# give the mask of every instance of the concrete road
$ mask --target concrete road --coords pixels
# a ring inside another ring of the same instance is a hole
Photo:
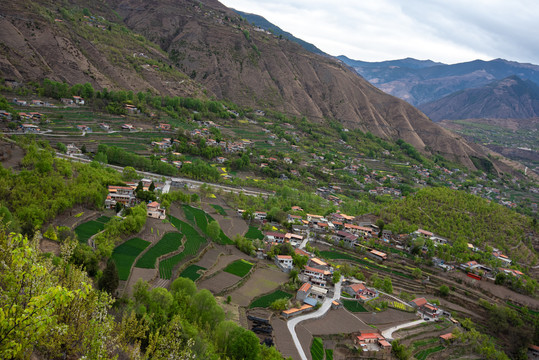
[[[401,329],[415,326],[425,322],[423,319],[422,319],[410,322],[396,326],[390,328],[384,331],[382,331],[382,336],[383,336],[389,341],[393,340],[392,336],[393,332],[394,332]]]
[[[293,318],[287,322],[287,326],[296,347],[300,356],[301,360],[308,360],[308,359],[302,347],[295,330],[296,325],[303,321],[311,319],[315,319],[324,316],[331,307],[332,301],[340,299],[342,279],[335,285],[335,289],[333,298],[326,298],[323,303],[321,307],[315,312]]]

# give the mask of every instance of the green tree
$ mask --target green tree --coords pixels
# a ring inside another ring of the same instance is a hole
[[[119,279],[118,274],[115,263],[110,259],[107,263],[106,267],[101,278],[99,279],[98,284],[99,289],[106,291],[110,294],[114,294],[119,284]]]
[[[136,171],[133,167],[129,166],[126,166],[123,170],[122,174],[122,178],[127,181],[132,181],[130,180],[138,179],[139,177]]]
[[[450,290],[448,286],[446,285],[441,285],[439,288],[439,292],[441,296],[445,297],[449,295]]]
[[[207,226],[207,231],[208,235],[212,240],[216,240],[220,237],[221,229],[219,223],[216,221],[211,221]]]
[[[414,268],[412,271],[412,276],[417,279],[421,279],[422,275],[422,270],[418,268]]]
[[[334,284],[338,283],[340,281],[341,275],[340,271],[339,270],[335,270],[333,273],[332,280]]]
[[[282,299],[277,299],[270,304],[270,308],[273,310],[278,311],[282,311],[287,309],[288,307],[288,299],[286,298],[280,298]]]
[[[62,153],[67,153],[67,146],[64,144],[60,142],[59,141],[56,145],[57,149]]]
[[[383,280],[383,286],[382,288],[386,293],[391,294],[393,293],[393,288],[391,279],[389,276],[385,276]]]

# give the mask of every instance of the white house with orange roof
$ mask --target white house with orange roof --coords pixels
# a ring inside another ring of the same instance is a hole
[[[147,216],[152,218],[161,219],[165,219],[166,217],[166,211],[165,209],[161,207],[160,203],[153,201],[154,202],[150,202],[147,206]]]
[[[285,272],[289,272],[293,267],[293,260],[292,256],[288,255],[279,255],[275,256],[275,264],[279,267]]]

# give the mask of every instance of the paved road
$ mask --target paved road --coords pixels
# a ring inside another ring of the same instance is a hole
[[[305,353],[297,336],[295,329],[296,325],[301,322],[306,320],[319,318],[326,314],[326,313],[331,307],[332,301],[340,299],[341,291],[341,287],[342,279],[335,286],[335,290],[333,298],[326,298],[323,303],[321,307],[315,312],[293,318],[287,322],[287,326],[296,347],[300,356],[301,360],[308,360],[308,359]]]
[[[419,319],[421,320],[418,320],[406,323],[396,326],[390,328],[384,331],[382,331],[382,335],[389,341],[393,340],[392,336],[393,332],[394,332],[401,329],[415,326],[425,322],[423,319]]]
[[[177,180],[188,185],[199,187],[204,184],[220,189],[226,192],[241,193],[251,196],[260,196],[266,197],[273,196],[273,193],[267,191],[247,189],[241,187],[239,188],[206,182],[189,179],[190,178],[173,177],[137,170],[137,174],[155,180],[161,181],[165,178],[165,183],[173,180]],[[67,159],[80,162],[90,163],[92,161],[78,157],[60,153],[56,153],[56,156]],[[123,172],[124,167],[109,164],[105,164],[105,166],[112,168],[120,172]]]

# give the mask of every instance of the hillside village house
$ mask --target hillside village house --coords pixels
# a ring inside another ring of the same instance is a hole
[[[135,188],[130,186],[108,186],[109,193],[105,201],[105,208],[110,209],[114,209],[117,203],[121,203],[123,206],[130,207],[134,206],[136,203],[136,197],[134,193]]]
[[[269,242],[283,243],[285,240],[285,234],[278,232],[266,232],[264,233],[265,237],[265,240]]]
[[[436,306],[430,303],[424,298],[416,298],[410,302],[410,305],[416,309],[419,313],[423,315],[423,317],[427,317],[432,319],[436,319],[440,317],[444,312]]]
[[[355,298],[363,301],[367,301],[371,299],[375,298],[378,296],[378,292],[374,289],[370,289],[366,287],[363,283],[354,283],[356,284],[351,284],[347,285],[344,287],[344,291]]]
[[[288,255],[277,255],[275,258],[275,264],[279,267],[285,272],[290,272],[291,269],[292,271],[293,265],[293,261],[292,256]]]
[[[78,96],[73,96],[73,99],[75,103],[79,105],[84,105],[85,103],[85,101],[82,97]]]
[[[254,215],[255,220],[265,220],[267,216],[267,213],[265,212],[256,211],[255,210]]]
[[[166,218],[165,209],[161,207],[160,203],[153,201],[147,205],[147,216],[152,218],[159,219],[164,219]]]
[[[359,348],[357,349],[363,352],[377,352],[381,351],[386,352],[391,352],[391,344],[379,333],[370,333],[362,332],[357,336],[356,336],[354,340],[354,344]]]

